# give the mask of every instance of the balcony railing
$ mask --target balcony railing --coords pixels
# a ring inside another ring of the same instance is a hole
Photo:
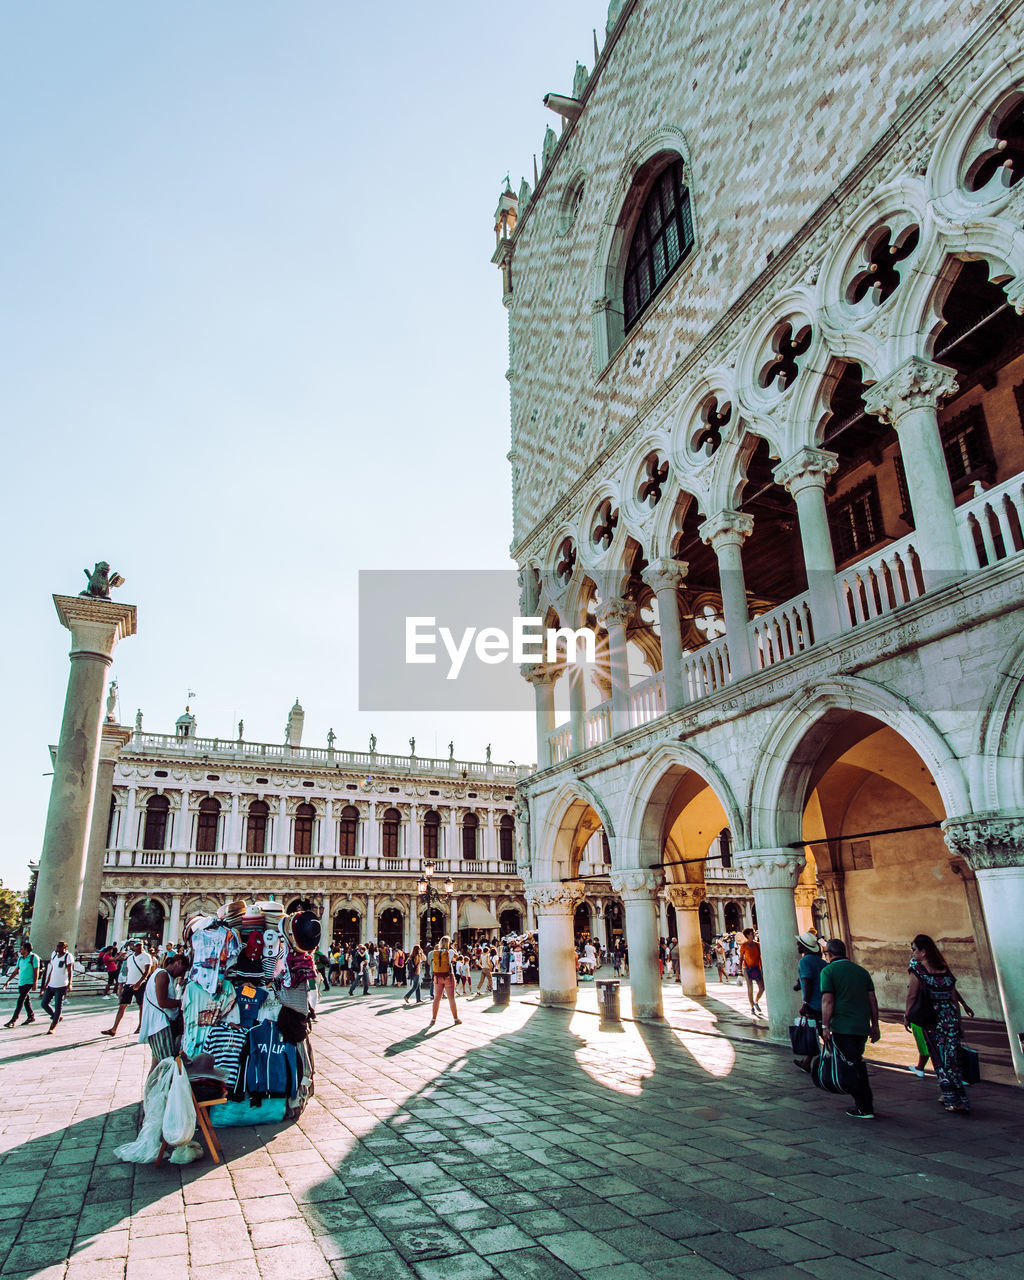
[[[396,873],[418,878],[423,868],[419,858],[345,857],[334,855],[231,851],[199,852],[188,850],[143,850],[115,847],[104,852],[104,868],[110,870],[157,868],[185,871],[206,871],[243,870],[275,872],[281,871],[342,872],[361,874]],[[435,863],[437,875],[491,875],[516,876],[516,862],[498,858],[441,860]]]
[[[883,617],[924,596],[927,588],[917,548],[919,534],[911,533],[837,572],[834,581],[841,632],[850,632],[872,620]],[[1024,475],[1019,475],[994,488],[980,493],[956,509],[956,520],[969,572],[976,572],[1024,553]],[[813,646],[817,638],[809,591],[749,621],[748,637],[756,674],[796,656]],[[694,704],[718,692],[733,680],[728,636],[723,636],[683,656],[680,667],[685,701]],[[629,724],[632,729],[655,720],[667,711],[663,672],[657,674],[629,689]],[[611,701],[605,701],[585,713],[584,739],[587,750],[612,738]],[[549,759],[554,766],[572,757],[571,724],[562,724],[548,738]],[[743,878],[730,870],[732,879]]]

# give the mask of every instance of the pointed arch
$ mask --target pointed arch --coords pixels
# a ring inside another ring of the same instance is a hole
[[[594,790],[576,777],[566,782],[547,802],[542,813],[538,813],[536,822],[537,830],[531,878],[536,881],[552,881],[575,874],[583,848],[590,836],[601,826],[614,850],[615,828],[606,804]],[[588,821],[587,810],[591,811],[593,818]]]
[[[978,762],[977,776],[974,780],[974,810],[979,811],[1024,811],[1024,637],[1010,647],[996,674],[995,686],[979,717],[973,749]]]

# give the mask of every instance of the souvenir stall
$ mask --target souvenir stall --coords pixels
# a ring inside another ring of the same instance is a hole
[[[150,1075],[145,1092],[145,1119],[138,1138],[115,1152],[120,1158],[135,1162],[156,1159],[161,1138],[178,1151],[170,1158],[179,1164],[202,1153],[199,1149],[187,1152],[195,1125],[195,1107],[202,1105],[213,1128],[277,1123],[298,1118],[314,1089],[314,1063],[309,1034],[319,996],[313,954],[320,941],[320,921],[310,910],[285,915],[282,904],[272,899],[250,905],[240,898],[219,909],[216,915],[191,917],[185,925],[186,946],[192,953],[181,996],[182,1033],[177,1056],[161,1061]],[[174,1073],[166,1069],[176,1065],[187,1074],[191,1097],[191,1124],[179,1124],[172,1114]]]

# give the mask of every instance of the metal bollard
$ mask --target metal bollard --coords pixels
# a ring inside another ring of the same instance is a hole
[[[619,995],[620,983],[618,979],[605,979],[596,981],[600,1016],[602,1021],[617,1022],[621,1021]]]

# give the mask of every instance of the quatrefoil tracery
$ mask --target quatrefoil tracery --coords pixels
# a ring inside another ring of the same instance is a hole
[[[873,295],[870,302],[874,306],[881,306],[897,289],[901,281],[901,274],[896,265],[909,258],[916,248],[920,238],[920,230],[916,223],[908,226],[894,237],[891,228],[886,227],[875,237],[866,251],[867,267],[855,276],[848,289],[848,301],[855,305],[861,302],[870,291]]]
[[[791,386],[799,374],[798,358],[807,352],[810,346],[813,331],[809,325],[805,325],[794,334],[793,325],[785,322],[777,331],[773,339],[774,357],[762,368],[759,378],[760,386],[764,389],[769,389],[773,382],[777,383],[777,389],[781,392]]]
[[[638,500],[647,503],[652,510],[662,498],[662,489],[669,474],[669,465],[667,461],[662,462],[657,452],[651,452],[644,461],[644,476],[638,488]]]
[[[732,407],[731,402],[727,401],[720,407],[717,397],[712,397],[706,404],[701,413],[703,426],[694,437],[692,447],[694,454],[704,450],[706,456],[711,457],[722,444],[722,431],[731,419]]]
[[[595,515],[595,521],[591,536],[594,544],[603,550],[607,550],[611,545],[619,520],[619,508],[613,506],[612,500],[608,498],[600,504]]]
[[[576,548],[571,538],[566,537],[560,545],[555,571],[557,578],[563,586],[568,584],[572,577],[577,557]]]
[[[970,192],[979,192],[995,177],[1001,173],[1002,184],[1006,187],[1013,187],[1024,175],[1024,98],[1020,98],[1004,113],[994,131],[994,142],[973,162],[965,178],[965,185]]]

